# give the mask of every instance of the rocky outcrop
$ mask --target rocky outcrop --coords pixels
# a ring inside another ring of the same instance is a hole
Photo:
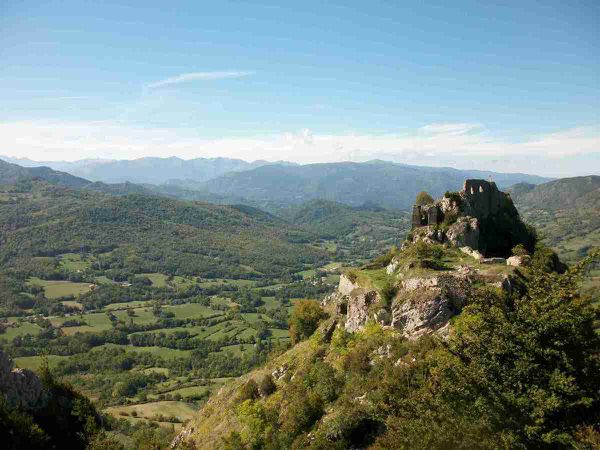
[[[380,294],[374,289],[370,289],[360,286],[356,281],[352,281],[348,275],[341,274],[337,291],[326,298],[321,304],[326,307],[333,307],[337,315],[344,318],[344,328],[350,332],[356,332],[363,328],[366,323],[370,318],[380,322],[382,319],[382,314],[378,311],[373,311],[372,307],[380,302]]]
[[[454,223],[450,225],[445,233],[445,237],[450,244],[456,247],[469,247],[476,250],[479,247],[480,227],[478,219],[473,217],[459,217]]]
[[[459,313],[471,296],[471,284],[469,278],[465,276],[447,274],[428,278],[416,278],[407,280],[402,283],[402,287],[396,296],[392,305],[392,327],[401,331],[404,336],[410,339],[414,339],[425,334],[431,333],[446,327],[450,318]]]
[[[522,244],[530,248],[533,244],[533,237],[522,222],[516,209],[509,195],[498,190],[495,183],[483,180],[466,180],[462,191],[454,193],[447,193],[445,197],[427,205],[417,205],[413,206],[412,226],[412,241],[447,243],[456,247],[469,247],[487,256],[508,256],[515,245]]]
[[[42,382],[34,372],[26,369],[14,368],[13,362],[5,353],[0,351],[0,390],[6,399],[8,403],[15,407],[27,410],[35,409],[41,406],[45,403],[46,397]]]
[[[460,312],[471,296],[471,282],[468,275],[455,273],[419,278],[410,278],[402,281],[399,289],[391,304],[387,309],[382,306],[381,297],[377,290],[365,288],[349,280],[346,276],[342,276],[337,292],[327,298],[325,303],[334,305],[336,311],[348,332],[361,331],[370,319],[384,326],[390,326],[411,340],[425,334],[436,332],[447,326],[449,319]]]
[[[350,332],[354,332],[363,328],[369,318],[369,311],[371,306],[379,302],[379,294],[374,290],[360,289],[353,291],[348,300],[347,307],[347,314],[346,318],[345,329]]]

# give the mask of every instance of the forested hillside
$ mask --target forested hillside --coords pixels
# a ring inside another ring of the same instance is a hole
[[[390,247],[399,243],[409,231],[410,226],[408,213],[396,210],[387,210],[380,207],[365,205],[361,207],[353,207],[339,203],[323,200],[314,200],[301,205],[283,209],[276,212],[292,224],[300,226],[317,234],[320,238],[335,241],[336,249],[336,259],[352,262],[359,261],[363,262],[380,254]]]
[[[517,184],[511,188],[511,195],[524,218],[536,226],[541,236],[550,245],[558,250],[562,257],[569,261],[574,261],[585,256],[590,249],[600,244],[600,180],[600,176],[585,176],[587,177],[564,178],[535,186],[528,184]]]

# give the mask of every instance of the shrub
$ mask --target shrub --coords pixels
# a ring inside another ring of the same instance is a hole
[[[388,279],[380,290],[380,294],[382,299],[382,306],[386,308],[390,308],[393,299],[397,292],[397,287],[394,282]]]
[[[529,254],[523,244],[517,244],[512,250],[512,254],[516,256],[525,256]]]
[[[259,392],[259,388],[257,384],[254,380],[255,379],[251,379],[241,387],[239,394],[239,397],[238,397],[241,402],[248,400],[253,400],[259,397],[260,393]]]
[[[310,300],[301,300],[296,303],[289,321],[290,327],[289,327],[291,339],[294,344],[311,336],[318,326],[320,320],[326,317],[326,315],[318,303]]]
[[[454,203],[459,206],[462,204],[462,198],[458,192],[452,192],[446,191],[444,195],[444,197],[449,199]]]
[[[261,396],[266,397],[270,395],[275,392],[277,388],[274,382],[273,377],[269,374],[265,374],[260,381],[259,386],[259,391]]]
[[[434,199],[427,192],[423,191],[422,191],[420,192],[419,192],[416,198],[415,203],[417,206],[422,206],[430,204],[434,202]]]

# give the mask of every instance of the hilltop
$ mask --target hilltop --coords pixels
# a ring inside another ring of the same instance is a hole
[[[597,384],[600,368],[597,358],[600,342],[593,329],[594,309],[576,296],[575,272],[559,275],[548,264],[554,258],[543,249],[533,255],[531,267],[514,268],[503,262],[482,263],[457,249],[420,241],[379,259],[367,267],[343,275],[335,294],[324,299],[321,310],[315,303],[300,305],[292,318],[297,343],[292,349],[271,359],[266,365],[228,384],[212,397],[174,441],[175,448],[191,442],[199,449],[301,449],[342,449],[351,448],[396,449],[466,448],[592,448],[599,437],[593,427],[599,422]],[[559,380],[569,380],[568,392],[555,384]]]

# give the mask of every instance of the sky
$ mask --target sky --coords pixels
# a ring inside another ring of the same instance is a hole
[[[131,159],[147,156],[222,157],[310,162],[386,160],[415,164],[563,176],[600,174],[600,1],[458,1],[448,2],[348,1],[200,2],[28,1],[0,0],[0,155],[46,161],[88,159]]]

